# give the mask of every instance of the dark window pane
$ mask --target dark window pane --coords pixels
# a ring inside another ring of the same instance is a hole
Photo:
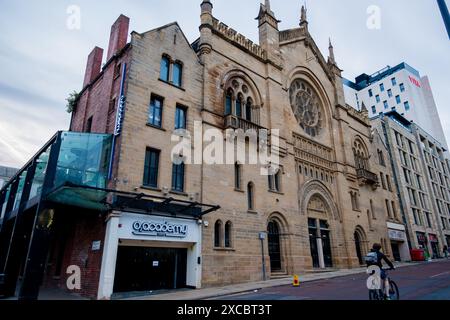
[[[251,122],[252,120],[252,105],[250,101],[248,101],[246,107],[246,120]]]
[[[225,108],[225,115],[230,115],[232,112],[232,96],[231,92],[228,92],[226,97]]]
[[[225,246],[226,248],[230,248],[231,246],[231,229],[232,227],[230,222],[228,222],[225,226]]]
[[[242,117],[242,100],[239,98],[236,102],[236,114],[234,114],[238,117]]]
[[[222,223],[219,221],[217,221],[215,225],[214,236],[214,246],[218,248],[219,247],[221,246],[221,240],[220,242],[221,233],[221,229]]]
[[[252,184],[250,183],[248,186],[248,207],[250,210],[254,209],[254,188]]]
[[[158,180],[159,160],[160,152],[156,150],[151,149],[147,149],[146,153],[144,173],[144,185],[147,186],[151,187],[156,188],[158,184]]]
[[[173,84],[177,86],[181,87],[182,83],[182,65],[179,63],[175,63],[173,66]]]
[[[160,79],[167,82],[168,80],[169,82],[169,74],[170,62],[168,58],[167,57],[163,57],[161,61],[160,74]]]
[[[180,165],[175,164],[173,165],[172,180],[172,190],[182,192],[184,191],[184,175],[185,167],[184,163],[178,164]]]
[[[236,164],[235,167],[235,188],[238,190],[242,189],[241,188],[241,166],[238,164]]]
[[[186,129],[186,109],[182,107],[178,107],[176,108],[175,123],[175,129]]]
[[[154,126],[161,127],[162,123],[162,111],[163,103],[161,99],[160,98],[152,97],[150,105],[149,116],[149,124],[153,125]]]

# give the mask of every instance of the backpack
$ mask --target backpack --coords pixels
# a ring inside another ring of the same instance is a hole
[[[365,258],[365,262],[368,264],[366,265],[374,265],[378,264],[378,254],[375,252],[369,252]]]

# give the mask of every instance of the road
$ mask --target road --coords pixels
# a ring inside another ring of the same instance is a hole
[[[367,277],[366,273],[350,276],[304,283],[300,287],[286,286],[269,288],[254,292],[222,297],[217,300],[368,300],[368,290],[366,286]],[[394,271],[390,271],[389,276],[399,285],[401,300],[450,300],[450,260],[447,260],[400,268]]]

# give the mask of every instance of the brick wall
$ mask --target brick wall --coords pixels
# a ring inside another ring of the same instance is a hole
[[[106,226],[103,219],[94,213],[90,215],[83,216],[75,220],[71,221],[71,226],[63,231],[67,233],[67,241],[64,246],[62,239],[58,237],[55,238],[52,251],[44,279],[44,288],[57,288],[68,291],[66,283],[70,274],[66,274],[68,267],[74,265],[80,267],[81,273],[81,290],[76,290],[72,292],[88,298],[96,299],[99,282],[103,251],[103,244],[105,236]],[[64,253],[60,277],[55,277],[58,254],[62,244]],[[95,241],[101,241],[101,250],[97,251],[92,251],[92,243]]]

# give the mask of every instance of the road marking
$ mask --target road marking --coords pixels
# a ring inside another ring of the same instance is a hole
[[[439,277],[443,275],[450,274],[450,271],[442,273],[429,277],[431,278],[434,278]]]

